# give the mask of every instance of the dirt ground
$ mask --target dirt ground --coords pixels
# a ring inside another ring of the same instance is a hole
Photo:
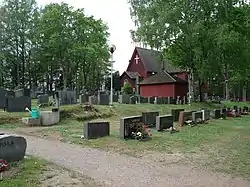
[[[47,165],[41,176],[40,182],[42,187],[101,187],[101,185],[97,183],[92,179],[86,176],[84,176],[78,173],[67,170],[69,169],[62,168],[53,164],[48,164],[50,165]]]

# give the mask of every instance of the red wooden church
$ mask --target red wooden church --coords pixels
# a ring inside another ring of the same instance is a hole
[[[126,81],[130,83],[134,89],[136,86],[136,79],[140,79],[139,86],[139,92],[141,96],[146,97],[175,97],[180,96],[182,97],[187,95],[188,89],[188,74],[184,71],[179,68],[174,67],[165,61],[161,60],[161,52],[144,48],[136,47],[129,62],[127,69],[120,77],[121,82],[122,86]]]

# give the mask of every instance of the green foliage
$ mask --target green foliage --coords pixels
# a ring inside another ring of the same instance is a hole
[[[2,6],[0,6],[0,70],[0,86],[9,87],[14,87],[18,85],[29,86],[37,86],[42,85],[44,81],[47,83],[47,90],[52,90],[52,83],[56,84],[57,88],[73,88],[94,90],[98,89],[103,80],[103,76],[108,70],[110,63],[108,62],[109,56],[107,41],[108,36],[107,27],[102,20],[97,20],[90,16],[85,15],[83,9],[75,9],[64,3],[60,4],[52,3],[42,8],[38,7],[35,0],[25,0],[21,1],[15,0],[4,0]]]
[[[132,94],[133,93],[133,89],[130,83],[126,82],[125,82],[122,88],[123,95],[124,94]]]
[[[233,77],[243,84],[247,84],[250,67],[250,60],[249,56],[250,44],[250,29],[249,25],[250,17],[250,5],[245,1],[240,0],[228,1],[213,0],[209,1],[192,1],[178,0],[174,1],[168,0],[149,0],[145,1],[139,0],[130,0],[131,10],[131,16],[138,27],[132,32],[134,41],[145,43],[152,47],[163,51],[167,59],[173,64],[185,69],[192,69],[196,77],[201,81],[211,82],[210,80],[219,75],[225,84],[226,88],[226,96],[229,92],[228,80]]]

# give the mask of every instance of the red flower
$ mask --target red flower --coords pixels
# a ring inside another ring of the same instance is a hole
[[[0,172],[3,172],[8,165],[6,161],[2,159],[0,159]]]
[[[149,135],[152,136],[152,134]]]

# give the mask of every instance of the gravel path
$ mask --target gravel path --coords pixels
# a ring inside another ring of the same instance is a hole
[[[146,161],[131,157],[118,155],[114,155],[101,151],[93,149],[80,147],[81,146],[67,144],[60,142],[47,140],[24,135],[28,143],[27,154],[38,156],[59,165],[81,173],[91,177],[105,186],[114,187],[139,187],[143,186],[164,187],[236,187],[250,187],[250,182],[242,179],[235,178],[233,179],[228,176],[224,176],[203,171],[199,171],[192,167],[175,165],[163,166]]]

